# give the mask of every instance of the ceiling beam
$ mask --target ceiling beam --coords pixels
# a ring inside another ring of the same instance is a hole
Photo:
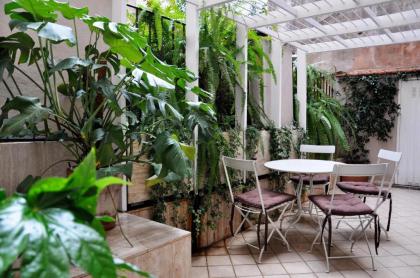
[[[338,12],[342,12],[358,8],[372,6],[385,3],[391,2],[394,0],[360,0],[356,3],[353,1],[345,0],[339,1],[334,5],[332,5],[326,1],[322,0],[311,3],[307,3],[302,5],[292,7],[294,8],[295,15],[290,14],[279,17],[279,16],[275,14],[275,11],[270,11],[267,15],[263,15],[255,16],[251,17],[247,23],[247,25],[253,28],[266,26],[289,22],[298,19],[302,19],[312,17],[325,15]]]
[[[327,36],[336,36],[354,33],[371,31],[383,29],[387,34],[388,37],[392,40],[394,39],[392,33],[388,28],[398,27],[406,25],[420,23],[420,16],[416,15],[420,13],[420,9],[412,10],[395,13],[387,15],[379,16],[374,17],[376,24],[371,18],[369,21],[360,19],[326,25],[322,25],[323,32],[319,31],[319,28],[306,28],[290,31],[280,32],[280,39],[286,42],[293,42],[306,40],[320,38]]]
[[[331,51],[351,49],[358,48],[378,46],[396,44],[413,42],[420,41],[420,29],[413,30],[407,31],[402,32],[392,33],[394,40],[390,40],[386,35],[376,35],[372,36],[360,37],[352,39],[346,39],[341,41],[347,45],[345,46],[336,43],[336,41],[332,41],[328,42],[311,44],[304,45],[310,53]]]

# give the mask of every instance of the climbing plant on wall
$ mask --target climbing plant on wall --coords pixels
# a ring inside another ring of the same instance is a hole
[[[353,116],[355,123],[355,132],[353,136],[349,136],[351,139],[351,150],[346,160],[350,162],[369,162],[368,157],[369,152],[366,148],[366,144],[370,141],[370,138],[375,138],[380,141],[384,142],[391,138],[391,132],[394,127],[396,118],[399,115],[400,107],[396,100],[398,89],[398,82],[401,78],[401,75],[368,75],[364,76],[341,77],[339,80],[347,96],[346,107]]]

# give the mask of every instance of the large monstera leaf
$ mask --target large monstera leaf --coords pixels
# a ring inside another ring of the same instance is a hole
[[[157,136],[153,146],[154,156],[153,160],[159,167],[155,167],[155,175],[150,178],[145,182],[150,186],[166,181],[169,176],[172,181],[176,180],[180,180],[189,176],[191,173],[190,161],[194,161],[195,151],[195,147],[179,142],[178,138],[174,135],[172,135],[167,132],[163,132]]]
[[[50,178],[37,180],[29,189],[26,195],[18,194],[0,201],[0,277],[7,277],[17,271],[20,277],[28,278],[49,277],[70,277],[69,271],[71,266],[79,267],[94,277],[117,277],[118,270],[131,271],[145,277],[150,276],[138,268],[113,257],[110,249],[103,235],[103,231],[100,225],[95,225],[96,204],[99,194],[103,189],[112,184],[126,184],[123,180],[113,177],[108,177],[96,179],[96,164],[95,151],[92,151],[82,163],[78,166],[69,178]]]
[[[5,137],[13,135],[18,135],[24,130],[28,128],[33,129],[35,128],[36,124],[48,118],[51,112],[49,109],[42,106],[38,98],[35,97],[17,96],[11,100],[6,102],[2,109],[2,113],[0,117],[0,137]],[[9,118],[8,116],[9,112],[14,110],[20,113]]]

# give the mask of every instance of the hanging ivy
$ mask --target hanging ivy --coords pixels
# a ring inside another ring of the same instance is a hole
[[[361,163],[369,163],[368,157],[369,151],[365,148],[371,137],[384,142],[391,138],[391,132],[395,125],[395,121],[399,115],[400,107],[396,101],[396,97],[398,92],[398,82],[402,77],[399,75],[367,75],[369,76],[341,77],[339,81],[347,95],[346,106],[354,119],[355,125],[355,130],[354,134],[348,134],[351,139],[351,150],[346,158],[346,162]]]
[[[246,131],[246,158],[249,159],[256,159],[256,156],[258,152],[258,147],[260,144],[261,131],[258,129],[252,126],[248,126],[247,130]]]

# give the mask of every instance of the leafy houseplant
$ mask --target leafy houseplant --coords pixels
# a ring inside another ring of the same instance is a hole
[[[97,179],[95,150],[93,149],[68,178],[54,177],[33,180],[24,186],[20,186],[20,192],[6,198],[4,191],[0,190],[0,277],[7,277],[50,277],[69,277],[70,267],[74,266],[82,269],[94,277],[117,277],[117,270],[128,270],[145,277],[150,276],[133,265],[126,263],[120,259],[114,258],[104,236],[104,232],[96,213],[96,205],[100,192],[111,184],[125,184],[124,180],[114,177],[108,177]]]
[[[366,76],[349,76],[341,77],[339,81],[347,95],[346,107],[353,116],[355,123],[355,131],[352,137],[350,135],[352,148],[345,160],[349,163],[369,163],[368,155],[369,151],[365,148],[371,138],[376,138],[380,141],[385,142],[390,138],[390,134],[394,126],[396,118],[399,114],[400,106],[396,101],[396,97],[398,92],[398,82],[401,76],[395,75],[370,75]]]
[[[308,86],[307,91],[307,130],[308,142],[312,144],[321,145],[336,145],[341,150],[346,152],[350,150],[349,141],[348,143],[347,135],[344,131],[345,126],[351,133],[353,129],[353,120],[351,114],[340,102],[332,97],[328,96],[324,90],[323,83],[326,81],[331,83],[335,82],[334,74],[318,69],[313,66],[308,66],[307,71]],[[294,71],[294,77],[296,82],[296,71]],[[297,110],[295,106],[295,115]],[[294,90],[296,93],[296,85]]]
[[[16,86],[7,86],[10,97],[3,106],[0,121],[0,137],[41,136],[60,140],[72,154],[76,163],[80,162],[94,146],[97,151],[97,167],[103,174],[110,175],[121,173],[131,176],[131,162],[149,163],[153,162],[160,165],[157,177],[163,178],[170,174],[180,180],[190,175],[190,158],[193,157],[194,149],[186,144],[182,144],[179,140],[190,141],[194,127],[206,124],[206,119],[213,118],[211,107],[203,103],[194,103],[185,101],[185,92],[190,91],[200,94],[204,100],[208,95],[198,88],[189,88],[186,84],[194,80],[193,74],[183,69],[165,64],[154,56],[145,38],[134,28],[126,24],[112,22],[107,18],[99,16],[89,16],[87,8],[77,8],[65,3],[52,0],[15,0],[5,5],[5,13],[11,17],[10,26],[12,31],[19,30],[9,36],[0,38],[0,81],[7,84],[15,80],[13,75],[17,71],[24,75],[41,93],[41,99],[23,94],[17,82],[12,83]],[[85,47],[79,44],[76,23],[87,25],[90,31],[90,41]],[[184,126],[183,133],[170,133],[157,127],[159,123],[176,127]],[[58,60],[54,54],[64,48],[68,48],[75,55]],[[29,75],[21,68],[22,64],[35,68],[41,82]],[[72,23],[73,28],[56,23],[59,18]],[[5,70],[8,74],[8,78],[3,78]],[[140,148],[132,148],[135,142]],[[35,40],[28,34],[33,33]],[[185,132],[188,127],[190,133]]]

